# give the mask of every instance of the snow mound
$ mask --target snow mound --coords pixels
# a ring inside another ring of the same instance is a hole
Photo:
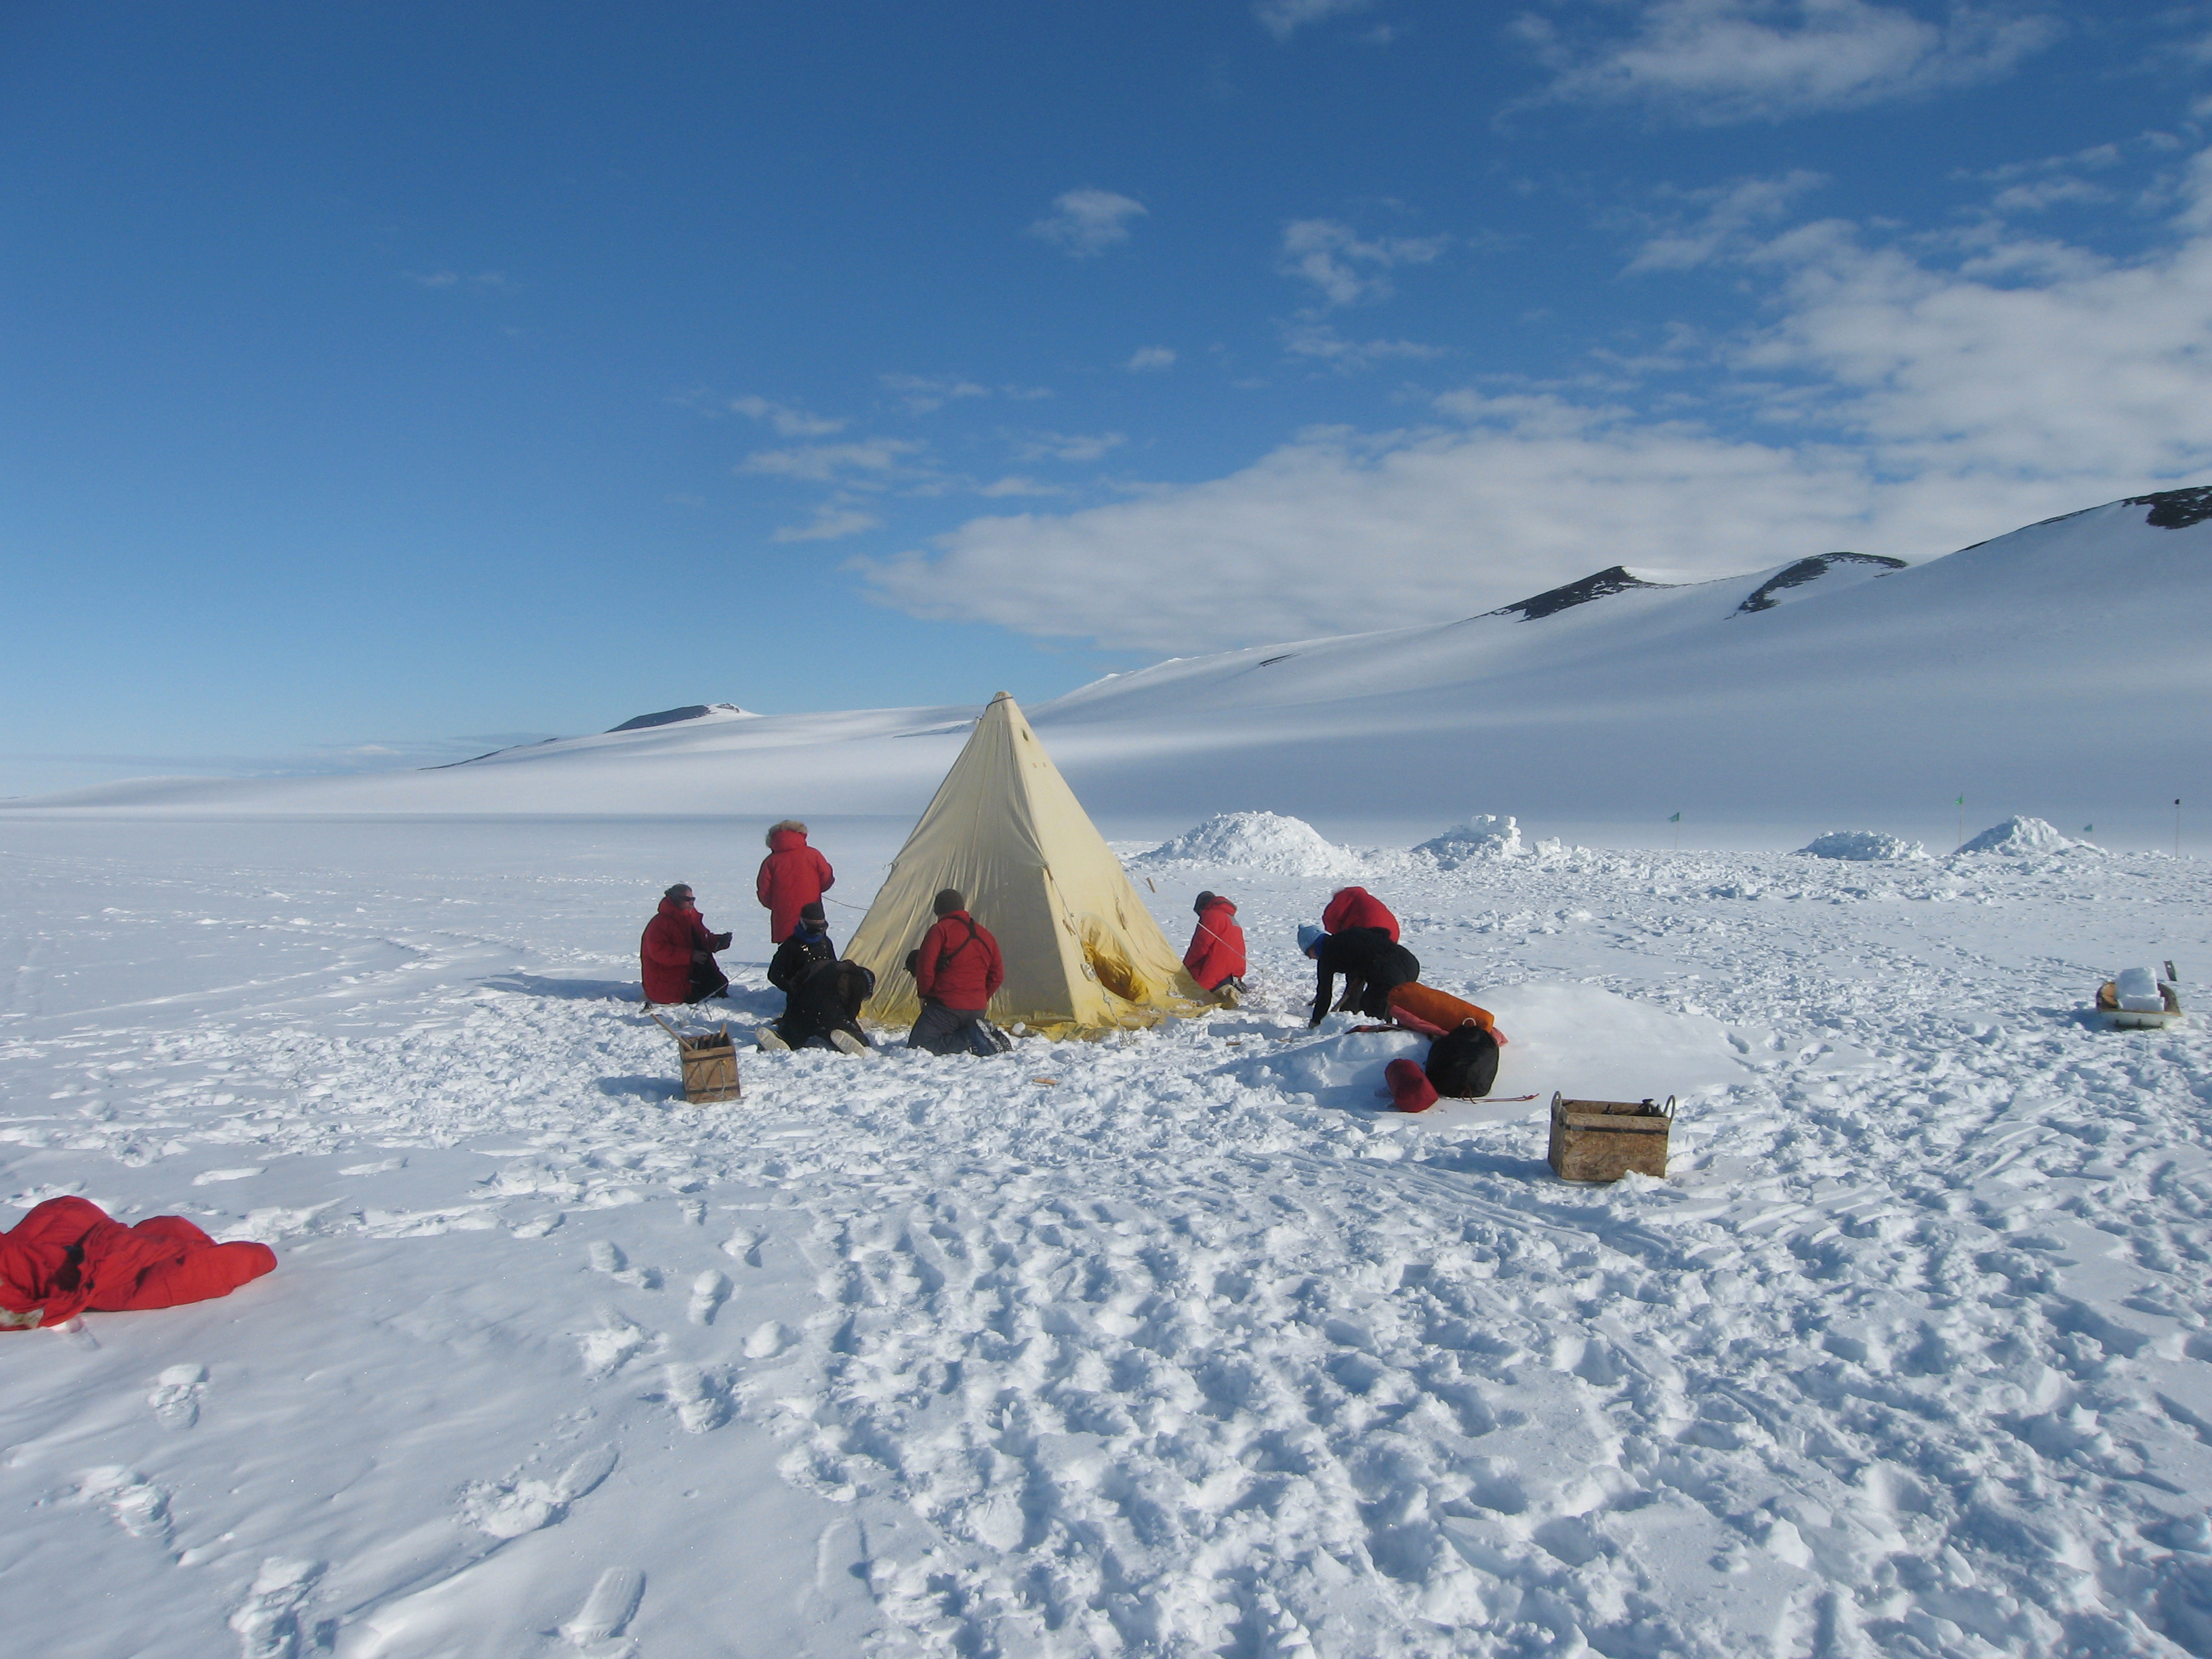
[[[1158,865],[1178,863],[1231,866],[1283,875],[1323,876],[1359,873],[1364,862],[1352,851],[1329,842],[1302,819],[1264,811],[1219,814],[1138,857],[1138,862]]]
[[[1929,856],[1923,844],[1872,831],[1828,831],[1797,850],[1798,855],[1850,861],[1883,861],[1923,860]]]
[[[2079,851],[2100,851],[2090,843],[2067,837],[2045,821],[2037,817],[2015,816],[1975,836],[1956,849],[1960,854],[1989,854],[2004,856],[2036,856]]]
[[[1412,849],[1416,854],[1429,857],[1443,870],[1451,870],[1467,863],[1502,860],[1522,856],[1525,851],[1515,817],[1480,814]]]

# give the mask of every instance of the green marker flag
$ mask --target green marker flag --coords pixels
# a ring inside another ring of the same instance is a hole
[[[1678,811],[1670,816],[1669,823],[1680,823],[1681,815]]]
[[[1963,807],[1964,802],[1964,796],[1958,797],[1954,804]]]

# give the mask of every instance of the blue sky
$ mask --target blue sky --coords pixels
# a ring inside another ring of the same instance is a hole
[[[699,700],[778,710],[1048,696],[1158,656],[1474,612],[1612,563],[1717,575],[1842,546],[1917,558],[2114,496],[2212,477],[2212,9],[1856,0],[1176,1],[1109,6],[15,4],[0,14],[0,796],[123,775],[414,764]]]

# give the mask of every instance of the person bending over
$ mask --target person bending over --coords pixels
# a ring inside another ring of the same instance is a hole
[[[1309,1026],[1317,1025],[1328,1011],[1339,975],[1346,981],[1343,998],[1336,1006],[1339,1011],[1356,1010],[1374,1018],[1387,1017],[1389,993],[1395,987],[1419,978],[1419,963],[1412,953],[1378,927],[1355,927],[1331,934],[1307,924],[1297,931],[1301,951],[1317,964],[1317,985]]]
[[[666,889],[655,917],[647,925],[640,940],[644,1000],[648,1004],[693,1003],[726,994],[730,983],[714,962],[714,954],[732,943],[730,933],[709,933],[697,910],[692,888],[681,882]]]
[[[874,988],[874,976],[867,968],[849,960],[837,960],[815,967],[789,993],[785,1014],[773,1024],[761,1028],[758,1041],[763,1050],[795,1049],[810,1046],[831,1048],[858,1056],[874,1046],[859,1024],[860,1012]]]
[[[1400,940],[1400,925],[1393,912],[1362,886],[1350,886],[1335,892],[1322,913],[1322,929],[1333,934],[1361,927],[1383,929],[1393,944]]]
[[[946,889],[936,894],[932,908],[937,919],[912,958],[913,973],[923,1006],[908,1038],[908,1046],[941,1055],[967,1051],[983,1056],[1002,1051],[1000,1040],[983,1020],[989,1001],[1005,981],[1003,959],[996,939],[967,912],[963,897],[957,890]]]
[[[1199,893],[1193,908],[1198,919],[1193,937],[1183,957],[1184,966],[1198,986],[1227,1006],[1233,1007],[1246,988],[1243,978],[1248,964],[1243,932],[1236,920],[1237,908],[1229,899],[1207,890]]]

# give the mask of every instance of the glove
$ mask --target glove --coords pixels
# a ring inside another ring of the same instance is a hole
[[[696,964],[703,964],[711,963],[713,960],[713,953],[704,950],[694,950],[691,953],[691,960]]]
[[[731,945],[733,935],[728,931],[710,936],[713,949],[718,951]]]

